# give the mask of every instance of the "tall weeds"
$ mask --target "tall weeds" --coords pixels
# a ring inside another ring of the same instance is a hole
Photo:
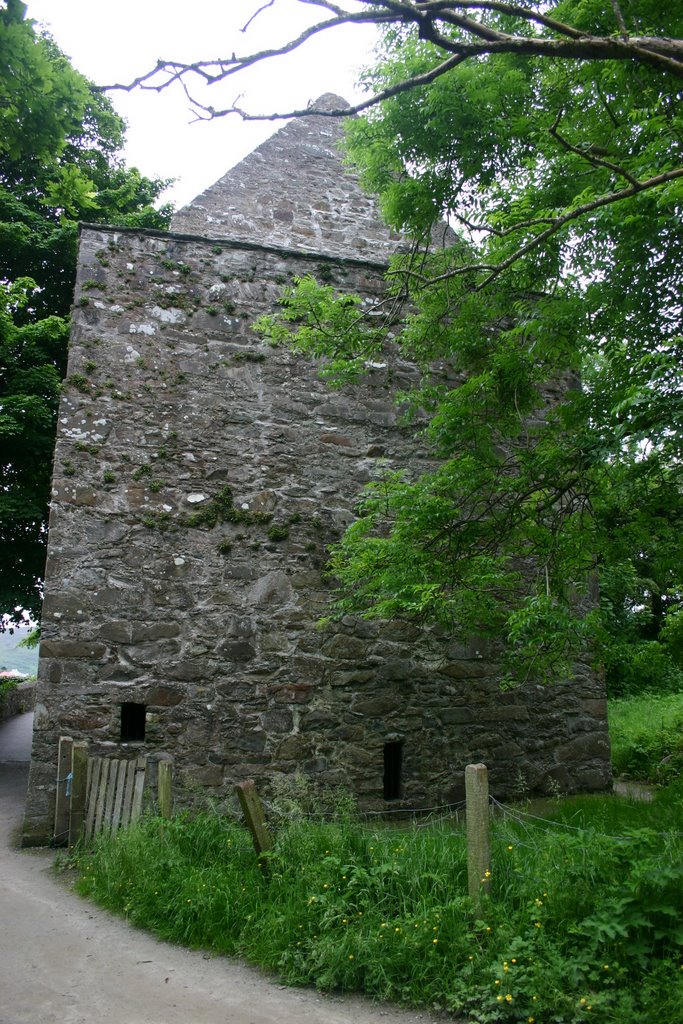
[[[594,1021],[618,1024],[681,1024],[683,1000],[683,840],[680,833],[655,831],[638,818],[615,837],[580,825],[552,824],[527,817],[493,823],[491,896],[477,906],[467,897],[465,840],[461,830],[450,821],[423,828],[370,828],[345,816],[334,822],[291,820],[279,826],[274,850],[260,869],[245,830],[216,814],[146,820],[126,832],[100,838],[93,851],[80,857],[80,891],[165,939],[241,956],[276,972],[287,983],[361,992],[407,1004],[444,1008],[482,1024],[495,1021],[559,1024]],[[670,797],[674,815],[683,809],[682,791]]]

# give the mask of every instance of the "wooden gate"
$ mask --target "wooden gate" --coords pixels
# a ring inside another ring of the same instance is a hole
[[[56,805],[55,810],[54,845],[75,845],[78,841],[89,842],[102,830],[112,831],[131,824],[139,818],[143,810],[146,784],[149,791],[150,762],[146,756],[133,758],[90,756],[87,743],[74,742],[70,737],[61,737],[59,747]],[[161,816],[170,817],[172,812],[171,763],[167,760],[156,761],[157,782],[157,810]]]

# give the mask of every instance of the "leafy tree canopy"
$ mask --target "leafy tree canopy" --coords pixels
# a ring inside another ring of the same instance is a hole
[[[72,67],[50,38],[36,33],[33,23],[25,19],[25,5],[15,0],[0,3],[0,231],[0,612],[19,622],[22,608],[39,616],[46,541],[46,521],[59,385],[65,371],[69,313],[75,276],[78,220],[88,220],[134,226],[165,227],[171,210],[152,206],[168,183],[143,177],[136,169],[126,169],[118,155],[124,140],[124,124],[106,97]]]
[[[393,471],[367,488],[355,523],[333,554],[333,568],[341,583],[339,608],[371,615],[418,616],[465,634],[484,631],[503,638],[512,677],[555,677],[588,641],[601,644],[613,690],[623,686],[631,668],[644,684],[681,681],[683,346],[680,323],[683,246],[683,118],[680,55],[659,64],[633,48],[633,39],[681,39],[683,12],[644,0],[612,5],[595,0],[567,0],[524,10],[503,3],[373,4],[406,15],[385,29],[377,61],[364,82],[381,101],[349,124],[348,145],[368,187],[379,193],[387,220],[416,239],[412,251],[396,259],[388,274],[389,302],[365,316],[326,288],[306,279],[285,296],[282,314],[260,324],[263,331],[315,355],[334,355],[330,373],[355,371],[395,334],[393,344],[423,367],[422,387],[402,398],[408,415],[423,416],[425,445],[435,458],[434,470],[416,479]],[[553,24],[571,25],[577,45],[608,39],[632,48],[629,59],[578,54],[570,57],[494,44],[502,37],[537,41],[570,36]],[[457,233],[453,245],[436,252],[425,245],[434,222],[446,217]],[[462,14],[476,17],[483,53],[461,60],[473,30]],[[335,353],[317,325],[338,319]],[[428,12],[439,33],[426,30],[407,8]],[[590,590],[598,569],[603,604],[597,613]]]

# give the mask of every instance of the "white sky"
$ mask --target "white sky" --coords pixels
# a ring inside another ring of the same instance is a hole
[[[261,13],[244,35],[239,30],[266,0],[98,0],[27,0],[28,16],[46,27],[77,69],[98,84],[127,82],[151,68],[159,58],[189,62],[250,53],[287,41],[308,25],[325,18],[325,12],[293,0],[274,0],[273,6]],[[284,122],[246,123],[234,115],[209,122],[192,122],[191,106],[179,85],[164,92],[109,92],[115,107],[129,123],[125,161],[147,175],[178,179],[165,196],[179,207],[194,198]],[[261,113],[300,108],[324,92],[335,92],[350,100],[360,95],[354,85],[359,67],[368,62],[373,36],[366,26],[337,29],[309,42],[292,55],[271,60],[205,92],[204,102],[218,108],[228,106],[240,95],[239,105],[250,112]]]

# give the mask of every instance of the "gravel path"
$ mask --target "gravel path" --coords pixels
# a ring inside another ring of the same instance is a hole
[[[312,991],[285,988],[241,963],[164,944],[86,902],[64,887],[51,870],[54,854],[46,850],[18,850],[12,843],[21,822],[28,764],[6,760],[0,767],[0,1024],[432,1024],[433,1016],[398,1010],[354,998],[323,997]]]

